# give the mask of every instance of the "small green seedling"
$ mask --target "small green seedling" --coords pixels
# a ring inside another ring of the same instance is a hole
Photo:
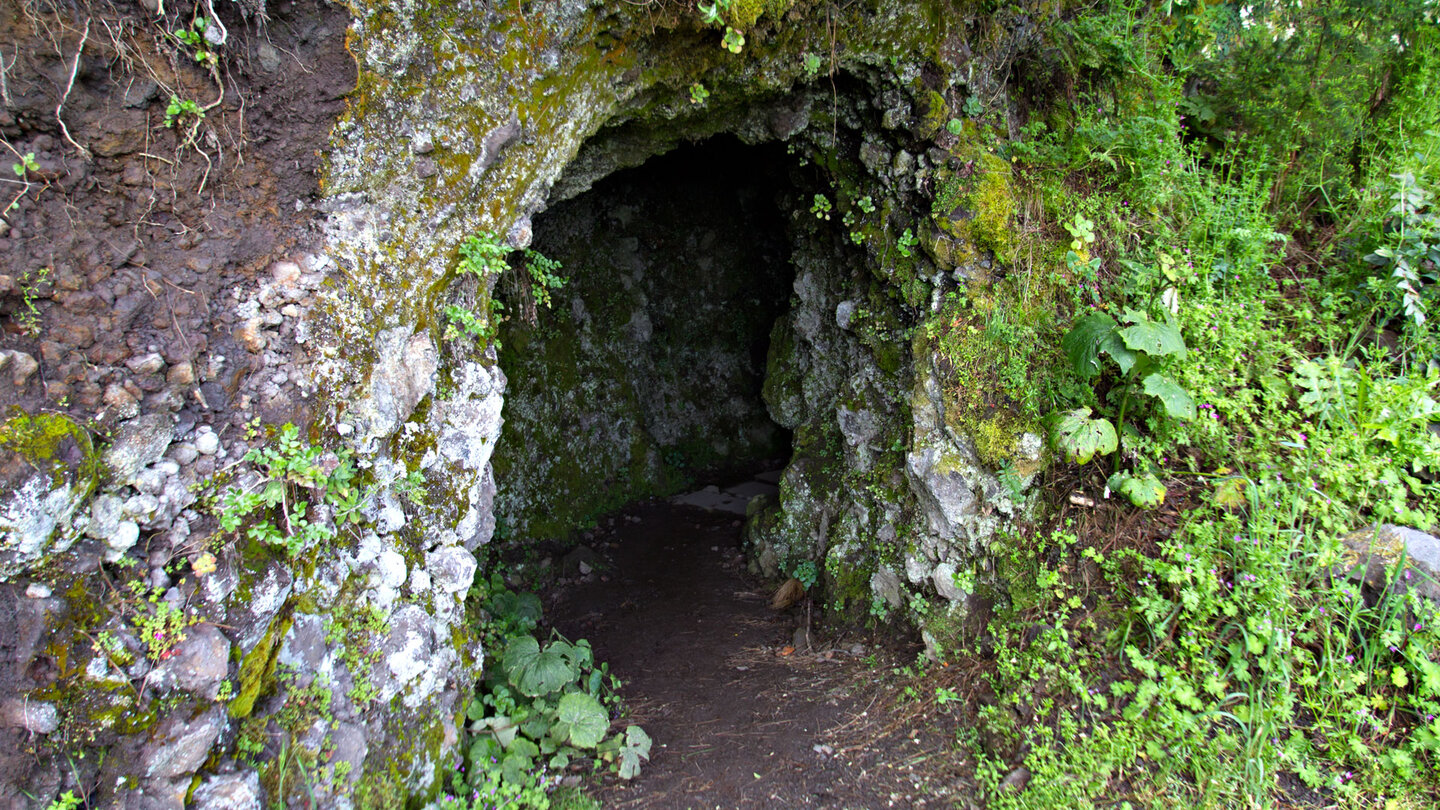
[[[182,99],[172,94],[166,110],[166,119],[165,126],[172,129],[177,121],[191,116],[197,120],[204,118],[205,114],[203,110],[193,99]]]
[[[812,201],[812,205],[810,209],[811,213],[815,215],[817,219],[827,220],[831,219],[832,204],[826,196],[822,194],[815,194]]]
[[[1079,253],[1086,251],[1089,245],[1095,242],[1094,222],[1078,212],[1072,222],[1063,224],[1072,237],[1070,244],[1070,250]]]
[[[722,47],[734,54],[739,54],[743,48],[745,41],[744,34],[732,27],[727,27],[726,31],[721,43]]]
[[[897,241],[897,251],[904,257],[909,258],[912,254],[913,247],[917,244],[918,240],[910,228],[906,228],[899,237]]]
[[[218,55],[211,49],[209,41],[205,38],[205,33],[210,21],[204,17],[199,17],[193,21],[190,29],[177,29],[171,33],[177,40],[193,49],[193,57],[196,62],[212,68],[218,65]]]
[[[20,161],[12,165],[12,169],[17,177],[24,178],[28,172],[38,172],[40,167],[33,152],[29,152],[20,158]]]
[[[822,66],[822,59],[819,54],[811,53],[806,53],[803,58],[803,67],[808,79],[813,79],[817,77]]]

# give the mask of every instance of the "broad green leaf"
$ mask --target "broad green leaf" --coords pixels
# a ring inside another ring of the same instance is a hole
[[[1126,473],[1115,473],[1107,482],[1107,486],[1113,491],[1126,495],[1135,506],[1148,509],[1159,506],[1163,501],[1166,494],[1166,487],[1153,475],[1148,473],[1139,477]]]
[[[492,601],[491,610],[496,617],[509,620],[525,629],[534,628],[539,622],[544,612],[539,597],[532,593],[519,593],[505,591],[496,595]]]
[[[549,732],[551,725],[551,721],[548,715],[543,713],[537,713],[535,716],[528,719],[520,726],[522,732],[528,737],[535,739],[539,739],[545,736]]]
[[[531,663],[540,652],[539,642],[533,637],[528,635],[521,635],[513,638],[508,642],[502,659],[504,669],[513,682],[514,676],[521,668]]]
[[[533,767],[533,759],[516,754],[507,754],[500,765],[504,781],[508,782],[514,785],[524,785],[526,775]]]
[[[520,755],[532,760],[540,755],[540,748],[532,741],[524,737],[517,737],[511,745],[507,747],[507,753]]]
[[[620,760],[619,774],[622,779],[631,779],[639,775],[641,759],[648,761],[652,744],[651,738],[638,726],[632,725],[626,728],[625,739],[625,746],[621,753]]]
[[[594,661],[593,651],[588,640],[582,638],[573,645],[574,654],[573,659],[578,669],[583,670],[589,668],[593,665]]]
[[[1111,357],[1116,363],[1123,375],[1128,375],[1140,357],[1126,346],[1117,329],[1111,332],[1104,340],[1101,346],[1101,351]]]
[[[579,748],[593,748],[600,743],[609,727],[609,717],[603,705],[593,697],[582,692],[576,692],[565,695],[560,701],[558,708],[558,720],[570,724],[570,741]]]
[[[504,664],[511,682],[520,692],[531,697],[539,697],[558,690],[573,680],[577,674],[564,657],[550,649],[541,651],[537,642],[532,636],[520,636],[512,640],[505,650]]]
[[[552,724],[548,733],[550,739],[558,743],[564,743],[568,742],[570,735],[570,724],[564,721],[556,720]]]
[[[1062,340],[1062,346],[1075,372],[1084,379],[1091,379],[1098,375],[1100,371],[1098,356],[1108,339],[1114,334],[1117,324],[1111,316],[1102,311],[1077,319]]]
[[[285,495],[285,486],[283,481],[275,480],[271,480],[265,486],[262,491],[261,498],[265,504],[272,507],[283,502]]]
[[[1196,415],[1196,408],[1193,400],[1181,386],[1165,375],[1158,373],[1152,373],[1143,380],[1143,388],[1146,393],[1160,400],[1169,416],[1179,419],[1194,419]]]
[[[485,722],[491,729],[495,740],[504,748],[508,749],[516,738],[519,728],[508,716],[489,717]]]
[[[1257,634],[1252,633],[1245,636],[1246,648],[1252,656],[1260,656],[1264,651],[1267,643],[1264,637]]]
[[[1180,331],[1169,324],[1144,318],[1136,323],[1118,330],[1119,334],[1127,348],[1156,357],[1171,355],[1184,358],[1186,354],[1186,348]]]
[[[470,762],[487,764],[493,759],[497,759],[503,754],[503,748],[500,743],[491,737],[482,735],[475,738],[469,749],[468,758]]]
[[[485,714],[485,707],[482,701],[478,698],[474,698],[468,703],[466,713],[467,719],[473,722],[483,719]]]
[[[1101,418],[1090,418],[1091,410],[1087,406],[1065,413],[1056,424],[1053,440],[1069,462],[1080,464],[1088,463],[1097,453],[1106,454],[1114,452],[1118,446],[1118,440],[1113,426],[1108,420]]]
[[[621,779],[629,780],[634,778],[639,775],[641,768],[640,761],[641,757],[634,750],[627,748],[621,753],[618,774]]]
[[[573,679],[575,673],[562,656],[549,651],[545,651],[536,656],[531,665],[523,670],[516,685],[522,693],[532,697],[536,697],[548,694],[562,688]]]

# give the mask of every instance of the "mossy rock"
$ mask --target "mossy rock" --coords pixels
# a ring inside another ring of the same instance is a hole
[[[240,719],[247,717],[253,712],[256,701],[273,683],[281,642],[292,624],[293,608],[287,605],[273,621],[260,643],[242,659],[238,675],[239,685],[237,693],[228,708],[230,717]]]
[[[951,150],[952,158],[951,165],[937,172],[937,189],[931,214],[939,228],[954,238],[971,242],[979,250],[989,250],[1002,259],[1010,254],[1014,245],[1011,221],[1016,204],[1011,182],[1011,166],[1007,161],[990,151],[982,144],[978,127],[973,121],[966,121],[956,144]]]
[[[53,553],[65,550],[78,534],[71,524],[72,517],[97,486],[104,466],[85,427],[64,415],[49,413],[32,414],[14,407],[10,415],[0,426],[0,501],[0,582]]]

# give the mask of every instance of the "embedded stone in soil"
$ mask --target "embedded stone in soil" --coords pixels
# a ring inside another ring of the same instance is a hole
[[[807,806],[887,806],[889,791],[878,795],[855,760],[837,757],[833,730],[864,711],[878,690],[859,657],[871,648],[852,639],[818,643],[810,650],[789,650],[796,629],[807,621],[805,605],[780,613],[769,609],[769,588],[745,575],[740,547],[741,521],[732,513],[652,500],[615,515],[588,543],[603,559],[588,580],[552,592],[549,613],[557,629],[571,639],[589,638],[599,661],[626,683],[621,693],[630,712],[629,721],[641,724],[655,741],[651,760],[632,784],[608,779],[600,792],[606,807],[774,807],[782,803]]]

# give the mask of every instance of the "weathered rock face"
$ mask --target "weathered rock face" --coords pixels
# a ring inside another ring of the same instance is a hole
[[[772,575],[809,560],[824,570],[833,605],[904,610],[916,594],[936,596],[967,611],[980,542],[1018,508],[1019,488],[1006,487],[948,411],[931,366],[913,358],[915,328],[947,293],[984,274],[1006,234],[1003,210],[961,205],[945,122],[962,97],[982,89],[998,99],[1001,68],[1035,33],[1025,19],[988,28],[986,52],[974,53],[973,19],[943,3],[851,7],[836,21],[795,6],[785,18],[762,17],[739,60],[720,49],[688,8],[646,9],[559,3],[536,7],[521,20],[495,5],[472,4],[397,11],[385,4],[359,3],[354,41],[363,76],[354,114],[341,127],[330,166],[328,244],[347,281],[326,294],[322,340],[337,351],[317,366],[317,376],[366,406],[340,422],[382,470],[422,472],[432,495],[425,507],[404,507],[409,522],[393,552],[436,545],[470,548],[491,538],[498,512],[506,537],[559,535],[617,499],[668,487],[676,460],[755,452],[792,430],[791,456],[777,502],[756,510],[748,530],[755,567]],[[782,211],[792,284],[745,334],[769,334],[764,366],[733,351],[739,340],[664,340],[683,311],[706,325],[706,307],[733,301],[722,278],[664,270],[646,253],[669,252],[690,265],[750,262],[722,239],[724,224],[693,227],[669,250],[643,205],[580,196],[615,172],[716,133],[732,133],[745,144],[785,141],[793,154]],[[471,337],[446,337],[444,308],[500,298],[513,318],[525,309],[522,277],[461,278],[456,248],[481,231],[517,249],[535,244],[565,262],[573,281],[535,326],[508,324],[499,356]],[[391,334],[415,340],[425,333],[438,349],[437,383],[420,391],[412,416],[369,406]],[[406,574],[383,549],[375,553],[377,589],[405,601]],[[415,750],[398,766],[411,790],[431,784],[433,759]],[[992,155],[977,157],[985,188],[1004,190],[1009,168]],[[399,650],[443,649],[409,618]],[[449,557],[426,555],[447,567],[424,572],[434,587],[453,588]],[[805,72],[805,53],[835,53],[825,76]],[[931,200],[941,185],[951,205],[932,217]],[[752,389],[749,400],[729,409],[741,381]],[[398,760],[372,748],[366,768]],[[505,431],[494,449],[509,380]],[[709,89],[708,101],[691,100],[697,81]],[[758,385],[769,420],[762,419],[752,390]],[[687,277],[696,280],[678,291],[665,285]]]
[[[362,309],[382,309],[384,329],[421,322],[453,299],[455,246],[478,229],[505,236],[515,248],[529,243],[537,211],[685,141],[729,131],[745,142],[786,141],[801,160],[819,167],[789,203],[794,307],[773,331],[763,390],[773,421],[795,432],[794,460],[776,513],[757,517],[755,558],[768,573],[805,560],[828,560],[835,590],[856,604],[873,599],[869,581],[877,571],[921,570],[969,553],[1014,505],[964,436],[949,436],[941,418],[914,423],[909,393],[914,386],[907,330],[984,259],[964,223],[937,228],[927,215],[932,186],[953,181],[943,126],[954,87],[996,87],[991,71],[1034,35],[1027,21],[996,38],[994,54],[972,54],[965,15],[941,5],[884,4],[875,11],[850,10],[828,83],[805,73],[803,53],[829,51],[830,36],[799,6],[782,20],[761,18],[741,59],[730,59],[686,10],[630,19],[627,10],[556,5],[515,26],[493,7],[385,16],[362,5],[357,28],[362,64],[375,81],[332,162],[331,245],[356,285],[333,298],[337,344],[360,346],[376,324],[353,317]],[[579,279],[559,312],[543,312],[539,330],[511,329],[501,361],[528,392],[511,403],[510,449],[501,449],[501,513],[507,530],[555,535],[620,497],[664,488],[663,422],[627,387],[656,375],[634,370],[654,336],[645,272],[631,269]],[[636,265],[621,223],[614,234],[571,233],[609,269]],[[908,451],[944,455],[941,472],[933,462],[909,471]],[[354,375],[343,369],[370,358],[342,355],[335,364],[336,379]],[[1001,221],[985,220],[988,248],[1004,235]],[[692,101],[690,86],[703,79],[709,100]],[[601,342],[610,364],[584,359]],[[815,193],[825,196],[825,209],[807,210]],[[471,349],[457,341],[447,348],[461,358]],[[367,306],[384,289],[385,308]]]

